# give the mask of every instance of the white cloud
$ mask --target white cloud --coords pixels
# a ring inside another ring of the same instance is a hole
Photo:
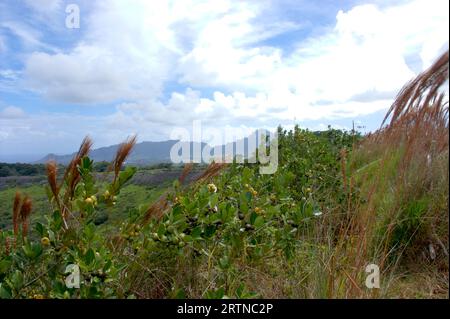
[[[87,20],[85,39],[68,54],[51,54],[34,53],[27,62],[27,73],[33,88],[45,93],[48,97],[71,102],[106,102],[121,98],[135,100],[158,96],[167,81],[178,81],[194,88],[213,87],[229,91],[264,92],[278,96],[280,105],[294,91],[302,97],[303,104],[321,100],[344,101],[355,95],[368,91],[393,92],[415,75],[404,60],[407,54],[421,55],[424,66],[428,64],[448,41],[448,17],[446,1],[434,1],[432,7],[428,1],[416,0],[409,3],[380,9],[374,5],[361,5],[337,14],[335,28],[319,37],[298,40],[298,49],[288,56],[281,47],[259,45],[259,42],[277,34],[300,28],[300,24],[289,21],[274,21],[267,17],[271,8],[267,2],[238,2],[222,0],[212,5],[205,1],[159,2],[136,1],[132,7],[120,1],[99,2]]]
[[[268,109],[278,108],[278,112],[273,112],[273,116],[284,119],[290,118],[307,119],[350,117],[368,114],[388,107],[396,93],[403,85],[415,75],[405,60],[405,56],[415,54],[421,56],[423,67],[427,67],[448,44],[448,1],[431,2],[419,0],[397,6],[382,8],[372,5],[359,5],[346,12],[341,11],[337,14],[335,27],[321,36],[308,39],[300,43],[298,49],[289,56],[283,56],[282,50],[273,49],[269,55],[259,53],[260,48],[241,49],[232,46],[233,40],[239,39],[239,32],[234,33],[219,23],[220,28],[210,33],[200,34],[201,43],[210,43],[202,37],[211,38],[211,44],[194,48],[186,57],[193,60],[192,72],[188,72],[184,79],[191,84],[204,85],[208,82],[217,85],[221,84],[229,89],[237,87],[265,92],[267,99],[261,99],[252,108],[253,116],[263,116]],[[318,106],[318,101],[329,100],[328,106]],[[245,108],[237,107],[236,115],[245,112]],[[216,44],[215,38],[226,40]],[[362,96],[368,103],[363,103]],[[360,101],[354,101],[357,96]],[[246,104],[240,101],[239,105]]]
[[[151,7],[147,1],[137,1],[131,6],[122,1],[98,1],[95,5],[91,16],[87,11],[82,17],[82,27],[87,35],[70,52],[66,53],[49,54],[40,52],[33,53],[26,61],[25,74],[32,89],[43,93],[46,97],[64,102],[83,103],[109,102],[121,99],[139,99],[160,96],[164,84],[171,76],[174,53],[177,49],[173,41],[173,36],[169,28],[170,19],[166,19],[168,12],[159,2],[153,2]]]
[[[85,103],[105,102],[113,100],[127,97],[127,93],[126,89],[122,84],[124,80],[124,72],[128,72],[124,69],[118,70],[116,67],[116,61],[113,53],[98,47],[85,46],[81,45],[75,49],[72,54],[58,54],[52,55],[45,53],[34,53],[28,58],[25,71],[28,81],[29,87],[49,98],[56,100],[61,100],[66,102]]]
[[[13,106],[8,106],[0,110],[0,119],[21,119],[25,117],[26,117],[26,115],[24,111],[21,108]]]
[[[114,114],[92,120],[105,132],[102,141],[110,141],[131,132],[138,132],[142,139],[164,139],[174,126],[190,126],[195,119],[202,119],[206,125],[219,128],[229,125],[251,127],[272,126],[295,119],[317,121],[365,116],[388,108],[396,92],[420,70],[428,66],[442,50],[448,47],[448,1],[428,0],[400,1],[393,5],[383,2],[383,7],[371,4],[360,5],[337,13],[335,24],[330,26],[317,25],[317,31],[307,38],[286,37],[295,49],[289,50],[274,37],[304,28],[301,15],[296,21],[282,17],[276,2],[265,1],[249,2],[225,0],[211,1],[135,1],[132,6],[120,0],[95,2],[88,12],[82,10],[83,38],[72,47],[60,52],[35,52],[26,57],[24,73],[29,88],[50,99],[65,102],[90,104],[103,103],[119,103]],[[8,24],[24,41],[40,43],[41,34],[22,32],[16,25]],[[163,93],[170,83],[179,92],[169,92],[168,101],[164,102]],[[92,130],[96,132],[101,129],[82,126],[77,131]]]

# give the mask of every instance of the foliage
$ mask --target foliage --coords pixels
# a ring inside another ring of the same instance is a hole
[[[87,156],[92,142],[86,138],[59,183],[56,163],[47,163],[48,184],[47,193],[51,209],[44,222],[35,222],[34,237],[26,232],[31,205],[29,197],[16,193],[13,205],[13,229],[0,232],[0,298],[255,298],[259,297],[342,298],[383,297],[392,295],[392,282],[398,280],[398,267],[433,269],[425,274],[434,281],[429,284],[439,297],[448,293],[448,106],[437,89],[448,79],[448,52],[427,71],[405,87],[388,113],[393,116],[388,126],[369,136],[329,128],[326,132],[312,132],[295,127],[289,132],[278,127],[278,168],[273,175],[260,175],[258,166],[247,163],[212,163],[195,179],[186,179],[193,165],[187,165],[177,180],[159,198],[143,196],[131,198],[135,184],[125,193],[126,185],[137,172],[136,168],[122,165],[136,142],[134,136],[121,145],[111,166],[113,177],[107,181],[97,181],[92,160]],[[382,290],[364,289],[366,265],[376,263],[382,271]],[[121,194],[131,202],[123,207],[120,228],[103,226]],[[79,265],[82,278],[80,288],[71,288],[65,285],[67,265]],[[422,291],[414,292],[414,296],[423,295]]]
[[[34,176],[41,175],[45,174],[45,165],[41,164],[37,164],[15,163],[0,163],[0,177],[15,176]]]

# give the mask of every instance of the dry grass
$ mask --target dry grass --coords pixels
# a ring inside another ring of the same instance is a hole
[[[16,243],[19,233],[20,229],[23,238],[27,236],[28,232],[29,222],[29,218],[32,212],[32,201],[30,197],[26,195],[22,198],[21,192],[16,192],[14,199],[13,206],[12,221],[13,219],[13,231]]]
[[[86,136],[83,140],[80,147],[78,152],[71,161],[66,169],[62,182],[66,182],[66,186],[67,186],[65,198],[68,199],[72,199],[76,185],[77,185],[80,179],[80,176],[77,168],[81,161],[83,157],[88,156],[89,153],[93,144],[93,143],[90,137]]]
[[[357,186],[366,200],[350,211],[353,216],[350,227],[343,232],[343,238],[357,237],[354,246],[347,241],[342,246],[345,255],[350,259],[347,264],[350,278],[358,278],[363,275],[360,270],[367,260],[376,260],[385,277],[391,275],[413,259],[413,263],[425,263],[414,257],[423,252],[427,253],[429,245],[440,248],[435,250],[437,254],[432,261],[441,260],[440,272],[448,272],[448,125],[448,101],[444,101],[443,87],[448,83],[449,55],[447,51],[427,70],[418,76],[404,87],[387,113],[383,124],[388,124],[363,140],[362,144],[355,147],[352,161],[349,165],[353,177],[358,181]],[[408,211],[419,214],[413,227],[406,232],[406,226],[415,215]],[[403,231],[408,240],[401,244],[396,242],[398,235]],[[366,295],[350,289],[350,295],[368,297]],[[418,207],[421,202],[427,203],[426,208],[419,211]],[[429,276],[434,279],[440,276]]]
[[[31,215],[32,209],[32,201],[30,197],[26,196],[25,197],[22,204],[20,212],[20,218],[22,225],[22,237],[26,237],[28,233],[29,221],[29,216]]]
[[[12,217],[13,223],[13,229],[15,237],[17,237],[19,230],[19,221],[20,215],[19,217],[20,211],[21,200],[21,196],[20,192],[16,192],[14,199],[13,208],[13,219]]]
[[[115,182],[124,163],[126,159],[131,153],[131,152],[135,145],[137,140],[137,136],[135,135],[134,135],[121,144],[117,150],[115,158],[112,163],[112,168],[114,172],[114,182]]]
[[[212,178],[218,175],[224,169],[229,165],[226,163],[218,163],[212,162],[200,176],[196,178],[195,182],[203,182]]]
[[[57,181],[57,165],[55,161],[49,161],[46,166],[47,170],[47,175],[48,183],[52,192],[53,196],[58,199],[59,189]]]

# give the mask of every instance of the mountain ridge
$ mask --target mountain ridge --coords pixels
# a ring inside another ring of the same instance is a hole
[[[170,153],[172,148],[177,142],[179,147],[187,148],[189,144],[190,153],[188,157],[183,156],[184,161],[194,160],[194,150],[199,147],[203,151],[206,146],[209,146],[211,154],[213,155],[220,151],[224,155],[227,149],[231,149],[234,155],[240,154],[250,156],[259,140],[256,131],[246,137],[238,140],[221,145],[211,146],[207,143],[203,142],[180,142],[179,140],[153,141],[144,141],[136,144],[127,161],[128,164],[144,165],[151,164],[155,164],[171,162]],[[96,162],[106,161],[108,162],[112,161],[120,144],[113,144],[115,145],[106,146],[91,150],[89,156]],[[42,164],[47,162],[53,160],[61,164],[68,164],[77,152],[74,152],[70,154],[58,155],[50,153],[38,160],[33,162],[33,164]],[[250,138],[255,138],[256,143],[249,143]],[[266,134],[270,133],[266,129]]]

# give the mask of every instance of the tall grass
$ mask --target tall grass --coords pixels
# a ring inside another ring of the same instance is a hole
[[[445,97],[445,88],[448,84],[448,72],[449,54],[447,50],[432,66],[409,83],[402,89],[386,115],[383,127],[356,145],[348,165],[351,179],[355,181],[363,200],[356,204],[353,214],[350,236],[357,236],[358,242],[355,253],[346,255],[356,257],[349,264],[349,268],[355,269],[353,276],[357,277],[361,260],[373,260],[381,267],[385,290],[383,293],[389,294],[389,289],[395,290],[401,272],[415,273],[426,270],[437,270],[438,279],[434,278],[435,289],[430,292],[429,297],[436,293],[448,293],[448,228],[449,214],[448,207],[449,181],[448,160],[449,150],[448,101],[444,101]],[[347,246],[347,250],[356,248]]]

